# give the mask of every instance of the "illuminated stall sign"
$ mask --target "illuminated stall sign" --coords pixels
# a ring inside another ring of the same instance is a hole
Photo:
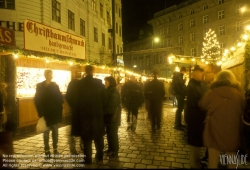
[[[15,32],[13,30],[2,27],[0,27],[0,44],[12,46],[15,46]]]
[[[85,40],[82,38],[67,32],[61,31],[45,25],[29,20],[25,20],[24,23],[24,46],[26,50],[29,50],[42,52],[54,54],[71,57],[76,58],[85,59]]]

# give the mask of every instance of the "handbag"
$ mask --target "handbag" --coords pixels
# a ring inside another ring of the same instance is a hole
[[[37,133],[42,133],[46,131],[47,129],[48,131],[48,128],[46,124],[46,122],[44,118],[45,117],[41,117],[41,119],[40,117],[36,126],[36,129]]]

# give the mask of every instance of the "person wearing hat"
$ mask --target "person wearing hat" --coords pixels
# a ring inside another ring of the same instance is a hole
[[[200,147],[203,147],[203,138],[204,122],[206,114],[206,112],[201,110],[198,104],[204,93],[204,91],[202,87],[202,83],[204,71],[205,70],[198,65],[195,65],[193,69],[192,70],[192,77],[189,82],[187,88],[187,97],[186,110],[186,114],[187,132],[188,144],[191,145],[190,150],[191,148],[190,159],[190,167],[193,168],[201,168],[205,165],[201,163],[199,158],[200,152]]]
[[[181,67],[180,72],[174,72],[173,76],[172,87],[173,91],[173,95],[175,95],[177,100],[177,108],[175,116],[175,120],[174,129],[179,130],[184,130],[182,129],[186,127],[182,124],[182,117],[181,115],[184,109],[184,101],[186,94],[186,90],[185,79],[184,81],[183,77],[186,72],[186,68],[185,67]]]
[[[164,99],[165,93],[164,86],[163,82],[162,82],[157,79],[158,71],[159,70],[154,70],[152,74],[153,78],[154,79],[150,81],[145,88],[145,94],[147,94],[148,107],[148,111],[150,116],[152,131],[153,132],[155,132],[156,128],[159,130],[160,130],[161,126],[162,105],[162,103]]]

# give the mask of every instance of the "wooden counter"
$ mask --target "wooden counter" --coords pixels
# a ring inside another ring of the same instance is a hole
[[[37,124],[38,119],[39,119],[34,102],[34,97],[19,97],[21,98],[17,98],[18,116],[18,127],[23,127]],[[70,108],[64,97],[63,110],[63,115],[61,116],[65,117],[70,115]]]

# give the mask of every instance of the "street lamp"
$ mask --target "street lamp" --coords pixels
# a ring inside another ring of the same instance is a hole
[[[152,40],[152,49],[154,49],[154,43],[158,43],[160,41],[159,37],[154,37]]]

